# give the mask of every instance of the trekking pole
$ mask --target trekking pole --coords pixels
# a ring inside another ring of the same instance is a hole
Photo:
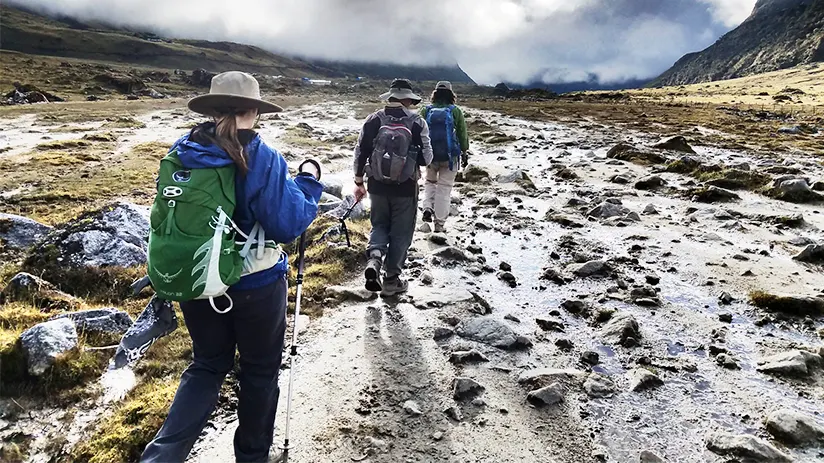
[[[285,433],[285,439],[282,447],[283,453],[281,463],[288,463],[288,453],[291,447],[290,440],[290,426],[294,380],[296,371],[297,351],[298,326],[297,326],[300,313],[303,280],[304,276],[305,246],[305,232],[300,236],[299,245],[298,274],[296,281],[296,296],[291,348],[290,349],[290,357],[289,380],[287,398],[287,409]]]

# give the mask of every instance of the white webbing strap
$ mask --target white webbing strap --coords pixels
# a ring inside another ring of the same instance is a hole
[[[209,297],[210,304],[213,309],[219,314],[224,314],[229,312],[233,307],[233,301],[231,297],[227,294],[223,294],[229,301],[229,305],[226,309],[221,311],[221,310],[217,308],[214,301],[215,297]]]
[[[258,222],[253,227],[248,236],[240,232],[246,239],[246,241],[239,253],[241,257],[245,259],[248,255],[250,251],[252,245],[256,240],[258,234],[262,233],[262,228]],[[260,256],[260,250],[259,253]]]

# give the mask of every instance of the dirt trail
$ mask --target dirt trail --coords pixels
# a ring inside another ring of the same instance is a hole
[[[643,192],[607,181],[618,172],[638,178],[650,174],[647,167],[607,161],[605,152],[622,138],[649,143],[653,137],[601,126],[578,127],[528,122],[476,110],[474,116],[496,124],[520,140],[502,145],[476,147],[473,161],[495,176],[522,169],[533,179],[540,193],[537,197],[511,184],[497,183],[464,189],[458,216],[450,219],[450,244],[480,246],[488,264],[496,270],[501,262],[509,264],[520,285],[511,289],[492,273],[470,274],[471,265],[454,265],[432,254],[441,248],[419,232],[410,259],[411,292],[398,302],[378,301],[331,308],[303,335],[293,422],[296,447],[291,456],[294,462],[372,461],[377,462],[637,462],[641,450],[650,450],[672,462],[725,461],[706,450],[706,436],[716,430],[764,436],[762,420],[769,412],[786,407],[812,414],[824,408],[820,375],[802,383],[777,380],[754,370],[761,356],[793,346],[820,346],[814,333],[821,319],[806,325],[777,321],[755,324],[764,315],[743,302],[721,307],[718,296],[725,291],[741,302],[754,289],[794,294],[812,294],[823,289],[820,270],[790,259],[800,249],[787,242],[796,235],[821,240],[824,220],[817,207],[785,203],[744,192],[740,201],[719,206],[694,203],[666,192]],[[610,279],[580,280],[559,287],[541,280],[544,267],[557,265],[552,252],[614,259],[625,281],[643,282],[647,276],[660,280],[661,309],[651,309],[608,297],[616,282]],[[566,384],[563,404],[539,409],[526,401],[528,389],[516,381],[521,373],[537,368],[591,370],[579,360],[583,351],[599,352],[601,363],[590,369],[610,376],[618,387],[614,398],[590,399],[575,380]],[[562,310],[554,315],[565,325],[564,333],[545,332],[535,318],[546,318],[566,300],[582,300],[593,306],[630,313],[639,321],[643,344],[633,350],[604,343],[592,322]],[[434,341],[434,329],[474,318],[479,306],[470,289],[492,308],[490,317],[531,338],[535,345],[527,350],[506,351],[457,337]],[[632,211],[641,212],[650,203],[660,212],[623,227],[587,220],[566,205],[570,199],[591,197],[611,191]],[[231,461],[232,416],[217,420],[198,444],[191,461]],[[720,218],[725,208],[746,214],[803,215],[808,225],[800,230],[781,229],[751,218]],[[663,386],[651,391],[629,392],[628,371],[640,364],[651,367],[663,379]],[[486,388],[479,401],[458,403],[452,397],[451,383],[456,376],[471,377]],[[740,370],[722,369],[706,350],[720,331],[727,331],[725,347],[739,362]],[[734,152],[697,147],[699,157],[710,160],[759,164],[769,161]],[[455,366],[449,362],[450,352],[477,348],[490,362]],[[542,219],[549,210],[564,211],[585,227],[571,230]],[[800,462],[820,461],[821,452],[788,451]],[[558,167],[571,168],[580,178],[568,181],[553,176]],[[483,193],[494,193],[501,203],[497,208],[481,205]],[[677,174],[662,174],[667,183],[678,186],[690,179]],[[423,414],[415,417],[403,406],[411,399]],[[820,176],[823,169],[801,159],[812,176]],[[340,121],[325,126],[319,119],[314,123],[323,130],[340,130]],[[285,407],[278,415],[278,442],[283,431]],[[461,422],[444,412],[452,406],[460,409]],[[432,274],[434,285],[421,284],[420,274]],[[719,323],[720,313],[732,314],[732,323]],[[344,130],[356,129],[349,116]],[[282,375],[284,401],[287,374]]]

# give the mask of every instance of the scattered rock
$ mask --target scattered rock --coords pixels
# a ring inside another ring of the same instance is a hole
[[[364,302],[373,300],[377,298],[377,294],[369,291],[364,288],[358,287],[333,286],[326,288],[325,293],[324,292],[326,298],[330,298],[338,301],[339,302]]]
[[[616,390],[616,386],[613,380],[606,375],[599,373],[591,373],[587,378],[583,386],[585,391],[590,397],[597,398],[604,398],[612,396]]]
[[[445,234],[437,233],[433,233],[428,236],[428,240],[434,244],[439,245],[447,245],[448,243],[448,238]]]
[[[478,317],[462,323],[457,330],[457,334],[464,338],[479,342],[503,349],[512,349],[526,347],[532,344],[522,337],[517,335],[511,327],[495,319],[486,317]]]
[[[55,361],[61,355],[76,347],[78,339],[75,323],[68,319],[59,319],[38,324],[22,333],[20,337],[20,343],[27,360],[29,374],[36,376],[42,375]]]
[[[658,210],[656,208],[653,204],[648,204],[642,212],[646,215],[655,215],[659,214]]]
[[[544,406],[549,406],[557,404],[564,400],[564,390],[560,383],[554,383],[549,386],[530,392],[527,397],[529,401],[535,404]]]
[[[588,210],[587,216],[592,217],[606,219],[614,217],[623,217],[630,213],[631,211],[622,205],[609,202],[603,202],[598,205],[589,211]]]
[[[736,200],[740,200],[740,196],[732,191],[714,186],[708,186],[706,187],[692,192],[692,198],[694,201],[706,203],[727,202]]]
[[[522,372],[519,376],[518,383],[524,385],[531,385],[541,387],[547,386],[557,382],[562,383],[573,382],[580,385],[586,377],[586,372],[573,369],[563,369],[539,368]]]
[[[630,390],[637,392],[662,386],[664,383],[656,374],[644,368],[636,368],[629,372],[630,382]]]
[[[23,250],[28,248],[35,244],[45,237],[53,228],[28,218],[16,215],[0,213],[0,245],[6,248],[16,250]]]
[[[772,445],[763,440],[751,435],[738,435],[723,433],[717,433],[710,436],[707,441],[707,449],[718,455],[736,457],[748,462],[781,463],[793,461],[792,458],[780,451]]]
[[[450,328],[443,327],[439,327],[434,329],[433,339],[437,340],[441,340],[446,339],[454,335],[454,330]]]
[[[818,316],[824,314],[824,297],[781,295],[776,295],[763,292],[755,292],[750,295],[751,302],[757,307],[773,312],[778,312],[795,316],[807,316],[805,315]]]
[[[628,174],[617,174],[610,177],[609,181],[613,183],[620,184],[628,184],[632,181],[632,177]]]
[[[804,446],[824,443],[824,425],[817,422],[810,416],[795,411],[787,410],[778,410],[767,417],[766,424],[767,431],[771,434],[778,440],[790,446]]]
[[[654,145],[653,144],[653,148],[660,149],[675,151],[691,154],[697,154],[687,141],[685,137],[681,136],[677,136]]]
[[[547,280],[559,285],[564,285],[566,282],[561,274],[555,269],[551,268],[546,268],[541,277],[542,280]]]
[[[815,203],[824,201],[824,195],[814,191],[806,178],[794,177],[781,177],[775,180],[772,187],[765,192],[766,195],[779,200],[796,203]]]
[[[592,351],[586,351],[581,354],[581,359],[580,357],[581,362],[587,364],[592,365],[596,365],[600,363],[600,356],[598,352]]]
[[[488,193],[481,196],[478,200],[478,204],[484,206],[496,206],[500,205],[500,200],[497,196],[493,194]]]
[[[719,297],[719,302],[723,305],[729,305],[736,301],[735,300],[729,293],[725,292],[723,292]]]
[[[53,285],[40,278],[25,272],[21,272],[14,276],[0,294],[0,304],[13,301],[26,302],[30,303],[42,309],[61,311],[72,310],[82,306],[81,302],[70,295],[60,291]]]
[[[638,323],[632,315],[624,312],[620,312],[613,315],[601,330],[600,334],[601,338],[608,342],[630,347],[638,344],[641,338],[641,335]]]
[[[724,368],[732,370],[736,370],[740,369],[738,362],[734,357],[727,353],[722,353],[717,355],[715,360],[718,365]]]
[[[128,313],[114,308],[102,308],[62,314],[52,318],[54,320],[66,318],[74,321],[77,330],[81,333],[87,333],[101,334],[121,337],[134,323]]]
[[[821,366],[823,360],[819,355],[804,351],[797,350],[787,352],[778,354],[764,358],[758,361],[757,371],[773,375],[790,376],[798,376],[803,377],[809,375],[811,369]]]
[[[666,183],[661,177],[656,175],[652,175],[641,179],[635,184],[635,188],[641,190],[651,190],[656,189],[662,187],[666,185]]]
[[[609,271],[609,267],[605,261],[599,260],[595,260],[580,264],[570,264],[566,269],[577,276],[584,278],[599,275],[604,275]]]
[[[473,379],[463,377],[459,377],[453,380],[453,395],[454,399],[460,401],[474,398],[481,394],[486,389]]]
[[[434,281],[434,277],[431,272],[426,271],[421,273],[420,279],[422,284],[427,286],[431,285]]]
[[[640,455],[640,463],[666,463],[666,461],[651,451],[647,450],[643,450]]]
[[[419,405],[414,401],[410,400],[403,403],[403,410],[411,416],[416,417],[423,415]]]
[[[470,165],[461,172],[459,172],[461,181],[471,183],[475,183],[490,178],[490,174],[484,169],[480,167],[474,165]]]
[[[469,261],[469,258],[465,252],[458,248],[452,246],[448,246],[439,249],[433,252],[432,255],[439,258],[449,261],[458,262],[464,262]]]
[[[570,313],[575,314],[580,314],[589,312],[590,307],[587,303],[581,300],[573,299],[569,299],[571,300],[566,300],[561,303],[561,307]]]
[[[453,352],[450,357],[450,362],[454,364],[474,363],[479,362],[488,362],[489,360],[486,356],[477,350],[473,349],[468,351],[461,351]]]
[[[824,264],[824,245],[820,244],[810,244],[796,256],[792,259],[802,262]]]
[[[320,182],[323,186],[323,192],[339,198],[343,197],[343,190],[344,186],[343,181],[337,178],[331,177],[323,177]]]
[[[574,349],[574,344],[570,340],[561,338],[563,339],[560,339],[556,340],[555,344],[559,349],[567,351]]]
[[[502,281],[506,283],[511,287],[517,287],[517,278],[510,272],[499,272],[497,276]]]
[[[719,321],[723,322],[724,323],[732,323],[733,319],[733,315],[729,313],[722,313],[718,315]]]
[[[644,164],[662,164],[667,162],[667,158],[659,153],[645,148],[639,148],[627,143],[622,142],[609,150],[607,154],[607,158]]]
[[[559,332],[564,333],[565,327],[563,323],[559,321],[550,319],[542,318],[538,317],[540,318],[536,318],[536,323],[541,330],[548,331]]]

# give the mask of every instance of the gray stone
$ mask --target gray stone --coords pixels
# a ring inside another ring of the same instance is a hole
[[[635,392],[656,388],[662,386],[664,383],[656,374],[644,368],[637,368],[629,371],[630,389]]]
[[[343,195],[343,190],[344,186],[343,181],[337,178],[331,177],[323,177],[320,182],[323,186],[323,192],[338,198],[341,198]]]
[[[689,144],[685,137],[681,136],[675,136],[654,145],[653,144],[653,148],[660,149],[675,151],[692,154],[696,154],[694,150]]]
[[[30,303],[42,309],[53,310],[72,310],[82,305],[81,301],[68,294],[60,291],[52,284],[36,276],[21,271],[12,278],[0,294],[0,304],[13,301],[25,302]]]
[[[434,278],[431,272],[426,271],[421,273],[420,279],[422,284],[428,286],[432,284],[434,280]]]
[[[793,257],[793,259],[801,262],[814,263],[824,263],[824,245],[820,244],[810,244],[803,250],[797,255]]]
[[[592,351],[586,351],[581,354],[580,360],[583,363],[591,365],[596,365],[600,363],[600,356],[598,352]]]
[[[769,374],[788,376],[808,376],[812,368],[817,367],[821,365],[822,359],[819,355],[804,351],[799,350],[795,350],[763,358],[758,361],[757,371]]]
[[[500,183],[514,183],[523,180],[529,180],[529,176],[524,172],[520,170],[516,170],[507,174],[503,174],[498,176],[496,180]]]
[[[637,344],[641,337],[639,325],[635,319],[630,313],[620,312],[613,315],[600,331],[600,336],[604,341],[625,346]]]
[[[735,457],[747,462],[782,463],[788,463],[794,460],[791,457],[780,451],[768,442],[751,435],[737,435],[725,433],[716,433],[707,438],[707,449],[719,455],[730,457]]]
[[[666,463],[666,461],[653,452],[648,450],[643,450],[640,455],[640,463]]]
[[[512,349],[521,347],[525,347],[521,338],[507,325],[495,319],[486,317],[481,317],[468,320],[461,324],[457,330],[457,334],[464,338],[479,342],[503,349]]]
[[[443,327],[439,327],[434,330],[433,338],[436,340],[440,340],[448,338],[454,336],[454,330],[450,328]]]
[[[531,402],[536,404],[549,406],[557,404],[564,400],[564,387],[559,383],[554,383],[549,386],[532,391],[528,394],[527,399]]]
[[[474,363],[479,362],[487,362],[490,360],[480,352],[474,349],[467,351],[461,351],[453,352],[450,357],[450,362],[454,364]]]
[[[656,208],[653,204],[649,204],[644,208],[643,213],[646,215],[655,215],[659,214],[658,210]]]
[[[95,333],[119,336],[125,334],[134,323],[128,313],[114,308],[102,308],[69,313],[56,316],[52,320],[62,319],[66,318],[74,321],[77,330],[82,333]]]
[[[636,182],[635,188],[641,190],[651,190],[659,188],[667,184],[660,176],[655,175],[651,175],[643,178]]]
[[[616,174],[609,178],[610,182],[618,184],[628,184],[632,181],[632,177],[628,174]]]
[[[459,377],[453,380],[453,396],[455,400],[462,400],[473,399],[482,393],[486,389],[480,384],[471,378]]]
[[[565,329],[564,325],[561,321],[539,317],[536,319],[536,323],[541,330],[548,331],[559,332],[563,333]]]
[[[806,446],[824,443],[824,425],[820,424],[810,416],[795,411],[787,410],[779,410],[769,415],[766,421],[766,428],[776,439],[790,446]]]
[[[332,211],[336,209],[342,204],[343,200],[339,197],[333,195],[326,192],[324,192],[321,197],[319,203],[319,211],[321,214],[326,213]]]
[[[615,204],[610,202],[603,202],[587,212],[587,216],[605,219],[616,217],[623,217],[631,212],[629,209],[619,204]]]
[[[12,214],[0,213],[0,244],[7,248],[17,250],[22,250],[30,247],[38,242],[46,236],[53,228],[28,218]]]
[[[722,353],[716,356],[716,363],[720,366],[724,368],[732,370],[736,370],[740,369],[737,359],[731,355],[727,353]]]
[[[615,382],[609,377],[600,373],[591,373],[587,378],[583,386],[585,391],[590,397],[597,398],[604,398],[612,396],[616,390]]]
[[[522,372],[518,378],[518,384],[543,385],[548,385],[557,382],[563,382],[572,381],[581,384],[585,378],[586,373],[582,371],[573,369],[538,368]]]
[[[595,260],[580,264],[570,264],[566,269],[576,276],[584,278],[607,273],[609,268],[606,262],[601,260]]]
[[[427,223],[423,222],[419,227],[418,225],[417,231],[421,232],[422,233],[429,233],[433,230],[429,223]]]
[[[404,403],[403,406],[404,411],[411,416],[416,417],[423,415],[419,405],[415,401],[409,400]]]
[[[69,351],[77,346],[78,337],[74,322],[69,319],[59,319],[41,323],[23,332],[20,337],[21,346],[27,360],[28,372],[32,375],[37,376],[41,375],[54,363],[58,356]]]
[[[462,250],[456,247],[451,246],[447,246],[437,250],[432,253],[432,255],[440,258],[445,260],[457,262],[466,262],[470,260],[466,253]]]
[[[428,236],[428,240],[434,244],[439,245],[447,245],[448,243],[448,238],[445,234],[439,233],[433,233]]]
[[[481,196],[478,200],[478,205],[489,206],[498,206],[500,203],[500,199],[496,195],[487,193]]]
[[[376,298],[377,294],[369,291],[364,288],[358,287],[331,286],[325,289],[325,297],[334,299],[341,302],[364,302],[372,300]]]

